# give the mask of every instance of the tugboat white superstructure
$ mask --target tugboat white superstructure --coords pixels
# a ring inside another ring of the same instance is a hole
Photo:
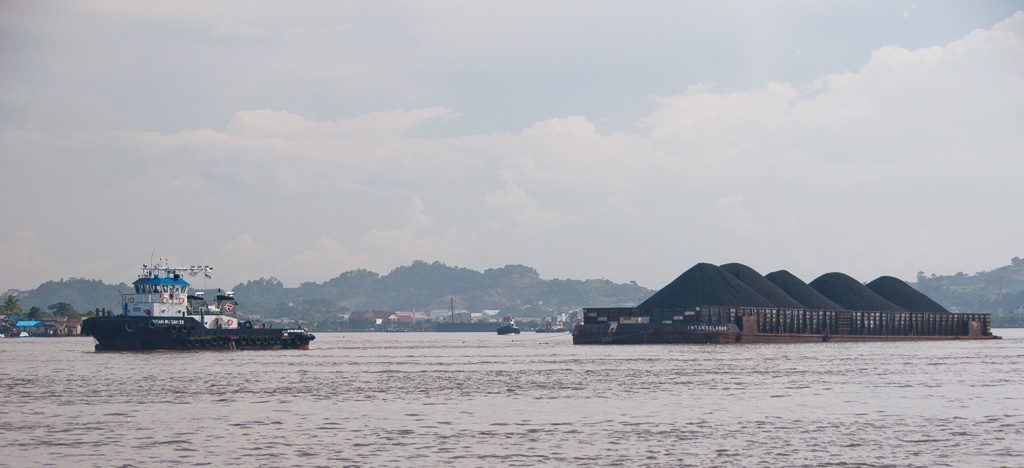
[[[191,295],[185,276],[209,275],[213,268],[206,266],[193,266],[182,268],[172,268],[160,264],[150,265],[144,264],[139,278],[133,283],[134,292],[123,293],[120,313],[109,312],[83,321],[83,333],[95,337],[97,351],[116,350],[178,350],[201,349],[306,349],[315,336],[300,328],[290,329],[275,329],[256,326],[250,321],[242,320],[233,313],[237,304],[232,292],[218,293],[214,304],[208,304],[201,291]]]

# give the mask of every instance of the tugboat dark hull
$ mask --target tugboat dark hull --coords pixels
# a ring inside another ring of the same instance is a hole
[[[315,336],[301,329],[236,328],[232,329],[208,329],[192,317],[140,317],[120,315],[93,317],[83,321],[82,334],[93,336],[97,342],[95,346],[96,351],[174,350],[249,349],[307,349]]]
[[[503,326],[497,329],[497,334],[500,335],[520,334],[519,328],[512,326]]]

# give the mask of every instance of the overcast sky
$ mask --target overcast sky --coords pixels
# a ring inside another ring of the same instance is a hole
[[[212,264],[216,287],[272,276],[291,287],[362,267],[382,274],[418,259],[480,270],[512,264],[532,265],[545,278],[605,278],[659,289],[697,262],[746,264],[764,274],[785,268],[808,282],[823,273],[840,270],[864,282],[886,274],[912,281],[918,271],[945,274],[993,269],[1024,251],[1024,1],[784,1],[780,2],[580,1],[272,2],[2,1],[0,9],[0,288],[32,289],[45,280],[75,277],[130,282],[153,252],[178,264]]]

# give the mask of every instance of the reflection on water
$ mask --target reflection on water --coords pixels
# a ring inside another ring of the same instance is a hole
[[[0,466],[214,465],[285,466],[530,466],[565,465],[676,466],[744,465],[785,466],[1022,466],[1024,452],[1024,330],[1003,330],[1004,340],[906,343],[834,343],[775,345],[695,345],[573,346],[569,335],[529,334],[502,337],[484,333],[320,334],[309,351],[94,353],[91,338],[25,338],[1,340]]]

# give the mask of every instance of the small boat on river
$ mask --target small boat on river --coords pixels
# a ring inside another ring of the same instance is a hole
[[[502,318],[501,326],[497,330],[497,334],[500,335],[520,334],[520,329],[516,325],[514,318],[511,316],[506,316]]]
[[[158,264],[150,265],[144,264],[138,279],[133,283],[134,292],[121,294],[122,305],[118,314],[113,311],[102,311],[97,316],[86,319],[82,325],[82,334],[95,337],[97,351],[127,350],[193,350],[234,349],[307,349],[316,336],[301,328],[267,328],[262,324],[240,318],[235,310],[238,303],[231,292],[218,293],[212,305],[203,296],[203,292],[190,294],[190,285],[183,277],[201,274],[208,276],[212,268],[207,266],[193,266],[182,268],[173,268]]]

